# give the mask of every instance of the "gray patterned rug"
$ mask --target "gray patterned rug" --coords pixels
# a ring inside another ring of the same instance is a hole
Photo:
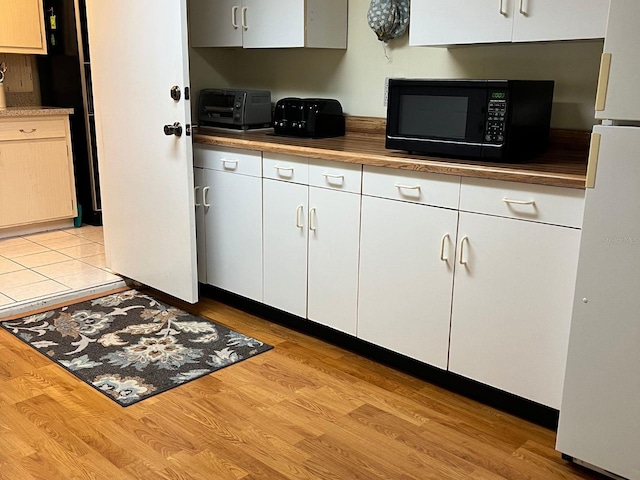
[[[170,306],[166,306],[154,298],[135,290],[122,292],[15,320],[0,323],[3,328],[56,362],[74,375],[122,405],[127,406],[273,348],[260,341]]]

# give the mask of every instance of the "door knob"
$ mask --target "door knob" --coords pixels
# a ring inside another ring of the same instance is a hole
[[[179,122],[176,122],[172,125],[165,125],[164,127],[164,131],[165,135],[169,136],[170,135],[174,135],[180,137],[182,134],[182,127]]]

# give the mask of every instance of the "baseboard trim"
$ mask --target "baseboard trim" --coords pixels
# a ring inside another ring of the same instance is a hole
[[[439,369],[386,349],[303,318],[209,285],[200,284],[200,294],[264,319],[322,340],[433,384],[541,426],[556,431],[558,425],[559,411],[546,406],[444,370]]]

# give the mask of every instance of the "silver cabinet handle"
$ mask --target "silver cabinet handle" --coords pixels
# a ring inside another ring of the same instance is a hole
[[[296,212],[296,227],[302,229],[303,227],[301,217],[302,212],[303,214],[303,205],[301,205],[297,207]]]
[[[467,261],[464,257],[464,244],[469,242],[468,241],[468,236],[464,236],[461,240],[460,245],[459,255],[459,259],[458,260],[460,265],[467,265]]]
[[[206,187],[204,187],[202,191],[202,200],[204,207],[208,208],[211,207],[211,206],[212,205],[207,203],[207,198],[210,187],[208,186]]]
[[[395,183],[394,187],[401,189],[405,189],[420,190],[422,186],[418,185],[406,185],[398,183]]]
[[[316,208],[314,207],[309,210],[309,230],[315,232],[317,228],[314,226],[313,221],[313,217],[315,216],[316,212]]]
[[[278,171],[288,171],[293,172],[294,168],[292,167],[284,167],[277,165],[275,165],[274,168]]]
[[[236,170],[238,166],[238,161],[236,160],[228,160],[224,159],[222,160],[223,168],[226,170]]]
[[[198,195],[198,191],[202,188],[200,186],[196,186],[194,189],[194,195],[195,207],[200,207],[201,205],[197,200]]]
[[[506,17],[508,14],[508,12],[504,10],[503,9],[504,0],[499,0],[499,13],[502,15]]]
[[[510,199],[506,197],[505,197],[501,200],[505,203],[509,204],[526,205],[535,205],[535,200],[526,200],[528,201],[522,200],[518,200]]]
[[[241,16],[242,27],[245,31],[246,30],[248,29],[247,20],[247,13],[248,7],[242,7],[241,12],[242,15]]]
[[[233,28],[236,29],[238,28],[237,19],[237,14],[238,6],[232,6],[231,12],[232,16],[232,18],[231,20]]]
[[[450,235],[446,234],[442,237],[441,241],[440,258],[440,260],[444,262],[448,262],[448,257],[445,257],[445,245],[450,237]]]
[[[18,130],[22,133],[29,134],[36,132],[37,129],[35,128],[33,128],[28,131],[27,131],[24,129],[20,129]]]

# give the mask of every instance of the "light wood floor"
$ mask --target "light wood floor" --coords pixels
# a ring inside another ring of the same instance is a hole
[[[555,433],[443,390],[330,345],[206,299],[190,310],[273,345],[275,349],[124,409],[0,329],[0,480],[58,479],[150,479],[340,480],[365,479],[415,480],[436,479],[589,479],[602,478],[565,463],[554,449]]]

